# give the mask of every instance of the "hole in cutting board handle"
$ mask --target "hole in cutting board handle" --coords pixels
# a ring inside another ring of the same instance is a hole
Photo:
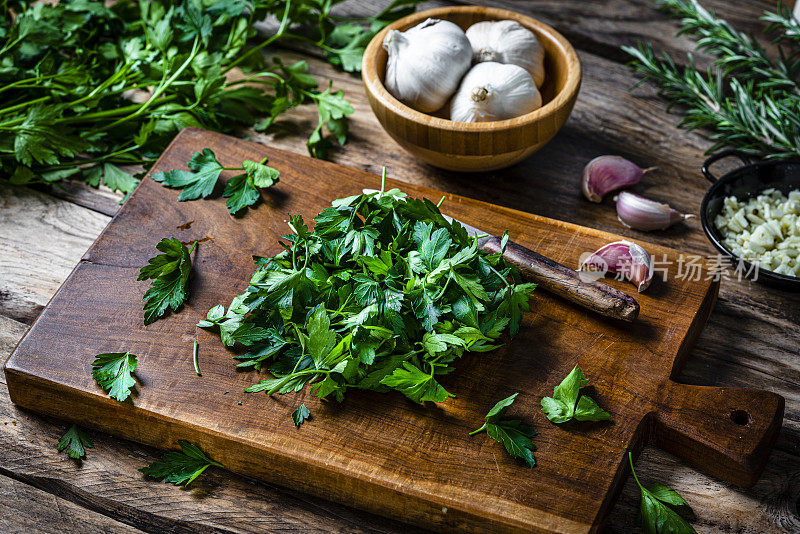
[[[750,421],[750,415],[747,411],[741,410],[735,410],[730,413],[730,418],[734,423],[738,425],[743,426],[747,425]]]

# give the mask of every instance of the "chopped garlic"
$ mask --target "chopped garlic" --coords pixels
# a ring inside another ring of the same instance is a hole
[[[732,196],[724,199],[722,210],[714,219],[714,224],[723,236],[723,244],[737,256],[757,264],[762,268],[781,274],[800,277],[800,190],[793,190],[786,195],[774,189],[768,189],[763,191],[754,198],[741,201]]]

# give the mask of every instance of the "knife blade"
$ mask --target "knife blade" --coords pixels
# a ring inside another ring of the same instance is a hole
[[[503,250],[500,238],[447,215],[441,214],[449,223],[458,222],[470,236],[478,237],[478,248],[495,253],[502,252],[504,259],[517,266],[524,275],[543,289],[601,315],[625,321],[632,322],[637,318],[640,309],[637,301],[627,294],[599,281],[580,276],[578,272],[532,250],[509,240]],[[372,189],[363,189],[363,193],[371,194],[379,191]]]

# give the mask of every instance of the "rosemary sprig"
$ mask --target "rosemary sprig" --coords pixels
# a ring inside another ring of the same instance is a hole
[[[670,14],[681,19],[682,27],[679,34],[687,34],[697,38],[697,49],[714,54],[717,59],[707,72],[698,71],[690,53],[688,66],[680,67],[666,54],[658,58],[649,43],[639,43],[638,47],[623,47],[634,59],[630,64],[631,69],[644,75],[643,81],[648,80],[659,86],[659,93],[669,101],[668,110],[677,105],[681,108],[683,118],[678,125],[689,130],[705,129],[713,143],[708,153],[727,147],[733,147],[756,157],[771,158],[787,158],[800,156],[800,90],[795,79],[800,69],[797,46],[800,42],[800,24],[789,11],[779,7],[778,13],[766,13],[763,19],[770,22],[769,31],[782,30],[783,34],[775,39],[776,43],[788,43],[795,47],[790,53],[780,48],[780,58],[772,60],[752,36],[738,31],[693,0],[659,0],[657,4]]]

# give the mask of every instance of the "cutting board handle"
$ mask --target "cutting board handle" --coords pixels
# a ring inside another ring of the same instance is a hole
[[[655,445],[712,475],[733,484],[746,487],[754,484],[765,466],[768,456],[781,428],[785,402],[783,397],[771,392],[752,389],[687,385],[669,381],[662,388],[656,411],[653,439]]]

